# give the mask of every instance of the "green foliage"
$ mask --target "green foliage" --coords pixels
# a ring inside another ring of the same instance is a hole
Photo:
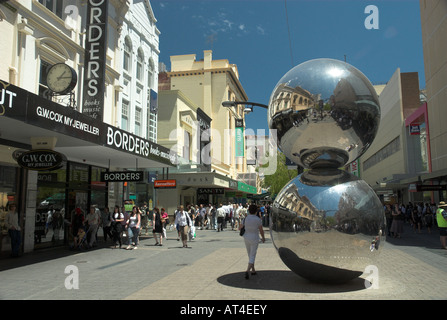
[[[273,174],[269,175],[265,175],[263,180],[262,187],[268,189],[271,195],[274,195],[280,192],[284,186],[298,174],[297,169],[289,170],[286,165],[286,158],[284,154],[277,150],[277,169]],[[266,164],[262,167],[266,167],[270,164]]]

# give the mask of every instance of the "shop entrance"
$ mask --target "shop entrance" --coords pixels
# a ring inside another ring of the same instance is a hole
[[[89,212],[89,205],[96,205],[102,212],[106,204],[107,194],[107,188],[106,184],[99,181],[100,172],[106,169],[82,164],[68,162],[63,168],[55,171],[38,173],[37,201],[35,229],[35,248],[41,248],[71,244],[73,240],[71,225],[77,208],[79,208],[85,217]]]

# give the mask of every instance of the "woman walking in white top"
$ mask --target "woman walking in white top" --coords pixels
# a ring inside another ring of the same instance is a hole
[[[256,214],[258,210],[257,205],[251,204],[248,209],[248,213],[249,213],[242,223],[240,228],[245,227],[245,232],[243,236],[247,251],[249,260],[247,269],[245,273],[245,278],[249,280],[249,273],[251,270],[251,275],[256,275],[256,272],[254,266],[257,251],[259,242],[259,235],[261,235],[262,242],[265,242],[264,231],[262,225],[262,221]]]
[[[137,249],[139,247],[137,247],[139,243],[139,236],[141,220],[141,213],[140,209],[136,206],[134,206],[128,220],[128,247],[125,249],[129,250],[132,249],[131,244],[135,245],[134,246],[133,249]]]

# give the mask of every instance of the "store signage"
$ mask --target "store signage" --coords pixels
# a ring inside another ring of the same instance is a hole
[[[101,182],[134,182],[143,181],[144,177],[144,171],[126,171],[124,172],[101,172]]]
[[[154,188],[176,188],[176,180],[172,179],[170,180],[155,180],[154,183]]]
[[[22,107],[26,108],[28,100],[28,93],[27,91],[0,80],[0,116],[11,117],[20,120],[24,120],[24,115],[20,112]]]
[[[133,134],[107,124],[98,119],[94,119],[82,113],[78,112],[42,97],[0,80],[0,103],[0,119],[4,117],[19,120],[25,123],[80,139],[103,146],[107,146],[130,154],[136,155],[169,165],[176,163],[178,155],[169,149]]]
[[[14,92],[10,91],[5,88],[2,88],[0,92],[0,105],[5,108],[13,108],[13,99],[18,95]],[[4,114],[4,109],[3,112]]]
[[[425,185],[417,184],[416,188],[417,190],[417,192],[430,191],[442,191],[447,189],[447,186],[445,185]]]
[[[232,189],[238,189],[238,181],[234,180],[230,180],[229,183],[229,188]]]
[[[138,155],[151,158],[158,161],[165,159],[164,163],[170,163],[168,164],[176,163],[176,154],[171,153],[171,150],[160,145],[155,144],[150,141],[117,128],[110,126],[108,126],[106,131],[107,133],[105,137],[105,144],[116,149],[126,151]]]
[[[222,188],[198,188],[197,191],[198,194],[224,194],[224,189]]]
[[[20,166],[26,169],[33,170],[41,171],[45,170],[49,171],[58,169],[62,167],[64,161],[66,161],[66,157],[62,154],[51,150],[45,150],[33,150],[23,153],[18,157],[17,161]]]
[[[26,122],[38,126],[45,128],[49,128],[53,131],[65,134],[96,143],[100,143],[103,128],[101,124],[89,117],[79,112],[75,112],[70,108],[65,107],[37,95],[29,94],[28,101],[29,106],[27,112]]]
[[[350,170],[352,174],[358,177],[359,177],[359,160],[357,160],[353,161],[350,165]]]
[[[241,119],[235,119],[235,146],[235,156],[238,157],[244,157],[244,133],[243,120]]]
[[[85,47],[84,76],[83,91],[82,110],[83,114],[98,120],[103,120],[104,97],[105,87],[106,54],[107,44],[107,30],[108,8],[108,1],[104,0],[89,0],[87,4],[87,19]]]
[[[409,128],[410,132],[410,135],[420,135],[420,125],[416,124],[410,124]]]

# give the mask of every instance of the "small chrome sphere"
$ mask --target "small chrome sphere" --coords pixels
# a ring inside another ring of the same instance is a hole
[[[385,226],[385,220],[383,206],[373,190],[362,180],[351,174],[341,170],[330,168],[316,168],[303,173],[288,183],[277,196],[272,207],[270,226],[271,237],[281,259],[293,272],[311,281],[326,283],[341,283],[349,281],[361,275],[369,265],[375,265],[385,239],[383,233]]]
[[[356,68],[344,62],[331,59],[317,59],[305,62],[295,67],[285,74],[276,86],[271,95],[269,103],[268,120],[270,129],[276,129],[278,144],[282,152],[291,160],[304,168],[329,167],[338,168],[357,159],[365,152],[375,137],[380,123],[380,110],[378,96],[370,81]]]

